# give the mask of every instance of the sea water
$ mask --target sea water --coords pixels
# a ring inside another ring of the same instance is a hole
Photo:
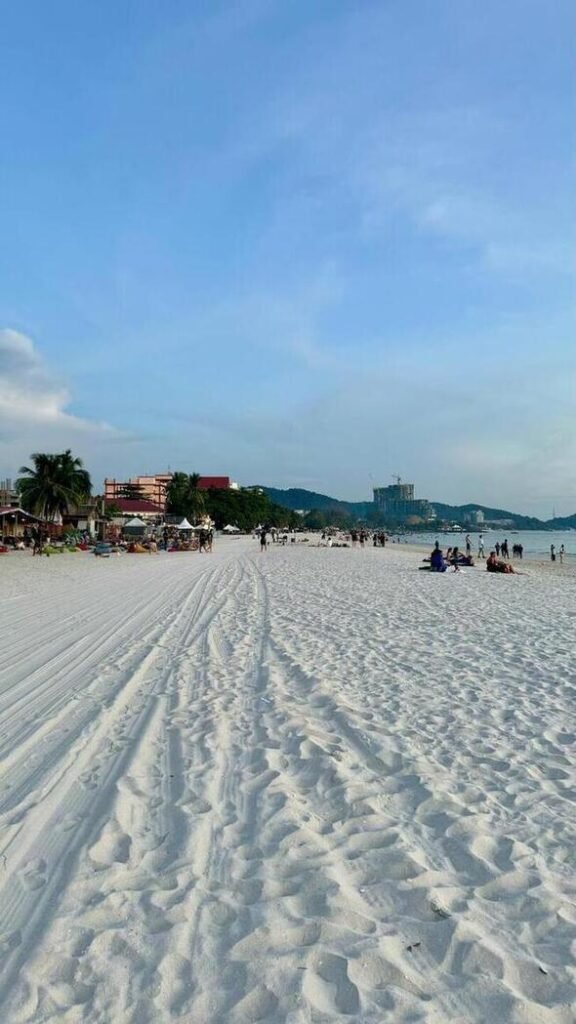
[[[557,555],[563,543],[567,557],[576,557],[576,530],[558,531],[514,531],[509,529],[491,530],[483,531],[484,549],[486,555],[494,548],[496,543],[507,539],[510,555],[514,544],[522,544],[524,556],[531,557],[550,557],[550,545],[554,543]],[[401,541],[431,549],[437,539],[444,551],[449,547],[458,546],[460,550],[465,550],[466,530],[455,532],[425,532],[400,535]],[[479,532],[470,532],[473,554],[477,554]],[[391,536],[396,540],[396,534]]]

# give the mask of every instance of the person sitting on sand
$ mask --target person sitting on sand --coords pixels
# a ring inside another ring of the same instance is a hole
[[[497,559],[495,550],[492,550],[486,562],[486,567],[488,572],[498,573],[513,574],[515,573],[513,566],[509,563]]]
[[[436,545],[430,556],[430,570],[433,572],[446,572],[447,567],[442,550]]]

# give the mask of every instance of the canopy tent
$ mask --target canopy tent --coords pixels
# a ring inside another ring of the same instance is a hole
[[[146,523],[141,519],[137,517],[133,517],[124,524],[123,529],[125,532],[136,535],[142,535],[146,529]]]
[[[194,530],[194,528],[189,522],[186,517],[175,527],[179,530],[187,531]]]
[[[240,532],[239,528],[236,526],[229,524],[225,526],[224,525],[222,532],[231,533],[235,533]]]

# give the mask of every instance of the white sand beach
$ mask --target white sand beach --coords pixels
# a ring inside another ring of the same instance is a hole
[[[574,1024],[576,992],[575,576],[528,567],[525,576],[500,576],[473,569],[437,576],[417,571],[420,555],[404,550],[331,550],[299,544],[260,553],[254,540],[220,540],[213,555],[167,554],[97,559],[87,553],[38,559],[16,553],[0,560],[0,617],[4,641],[0,677],[0,1020],[5,1024],[309,1024],[354,1020],[367,1024]]]

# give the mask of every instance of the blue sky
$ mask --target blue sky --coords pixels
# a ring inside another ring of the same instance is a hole
[[[0,55],[0,222],[0,476],[13,475],[32,450],[71,448],[85,460],[95,479],[171,468],[229,474],[239,482],[308,487],[351,499],[364,499],[395,472],[416,483],[418,496],[454,502],[479,501],[548,516],[576,511],[576,372],[574,259],[576,242],[574,8],[573,0],[353,0],[165,0],[102,0],[97,4],[38,1],[5,7]]]

